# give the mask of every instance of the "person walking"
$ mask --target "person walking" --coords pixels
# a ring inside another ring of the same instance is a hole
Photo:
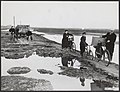
[[[89,45],[86,43],[86,32],[83,32],[82,35],[81,39],[79,40],[81,40],[80,43],[80,53],[83,58],[83,54],[85,51],[85,47]]]
[[[111,61],[112,60],[114,49],[114,47],[116,39],[116,35],[114,31],[115,30],[111,30],[111,31],[106,34],[107,35],[102,35],[102,37],[106,39],[106,48],[109,52],[111,57]],[[108,66],[110,62],[106,65]]]

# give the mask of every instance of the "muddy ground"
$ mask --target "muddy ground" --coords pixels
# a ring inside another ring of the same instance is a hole
[[[31,69],[27,67],[13,67],[9,69],[8,69],[7,73],[12,74],[25,74],[31,71]]]
[[[6,90],[7,91],[42,91],[45,90],[43,91],[48,90],[53,90],[53,88],[50,82],[46,80],[42,79],[26,78],[28,77],[18,76],[2,76],[1,79],[2,80],[1,83],[1,89],[2,91]]]
[[[35,53],[39,56],[50,57],[67,57],[65,56],[73,57],[78,60],[78,61],[82,63],[83,67],[87,67],[87,69],[77,69],[66,67],[60,66],[61,69],[63,69],[63,71],[57,74],[59,74],[66,75],[71,77],[77,77],[84,76],[86,78],[91,78],[93,79],[106,81],[115,84],[117,86],[118,86],[119,78],[119,65],[114,63],[112,63],[107,67],[105,66],[106,62],[102,61],[98,62],[96,62],[96,59],[92,60],[88,57],[89,58],[81,58],[79,51],[71,51],[68,49],[63,49],[61,48],[61,44],[58,43],[45,38],[41,35],[35,34],[33,34],[33,40],[31,41],[27,41],[26,38],[22,38],[17,41],[11,41],[10,39],[11,37],[9,32],[5,32],[1,31],[1,56],[2,56],[9,59],[17,59],[31,56],[33,52],[37,52]]]

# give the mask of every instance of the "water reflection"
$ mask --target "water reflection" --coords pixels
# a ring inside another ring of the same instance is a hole
[[[28,77],[30,78],[45,79],[50,81],[53,86],[54,90],[79,90],[77,91],[84,90],[100,90],[101,88],[98,84],[100,85],[99,81],[94,80],[93,82],[92,79],[89,79],[84,76],[83,76],[86,72],[85,66],[83,66],[83,63],[76,60],[75,57],[70,57],[56,58],[46,57],[46,58],[38,56],[37,56],[35,52],[31,55],[31,56],[27,58],[15,59],[6,59],[5,57],[1,57],[1,75],[3,76],[8,75],[7,70],[11,68],[12,67],[29,67],[31,70],[32,71],[26,74],[22,74],[22,76]],[[74,67],[69,69],[69,74],[74,74],[72,75],[78,74],[79,76],[80,77],[76,79],[76,77],[61,76],[56,73],[61,72],[63,72],[56,66],[55,65],[59,64],[65,66],[70,67]],[[44,69],[53,71],[55,73],[52,76],[48,75],[41,74],[37,72],[37,69]],[[106,82],[101,82],[104,83],[105,87],[108,87],[109,84],[109,89],[111,86],[111,90],[114,90],[111,84]],[[77,72],[75,71],[80,69],[81,71],[82,72],[77,71]],[[96,86],[100,88],[98,89],[94,88],[97,87]],[[79,69],[74,69],[77,68]],[[106,88],[102,89],[103,90]],[[103,85],[102,83],[101,85]],[[60,63],[61,61],[61,64]],[[63,85],[64,84],[66,85]]]
[[[81,77],[79,78],[82,86],[85,86],[85,78],[83,77]]]
[[[63,66],[76,68],[80,69],[80,67],[81,63],[77,60],[76,61],[76,57],[72,56],[68,56],[64,57],[61,57],[61,62]]]
[[[91,91],[103,91],[108,90],[105,88],[112,88],[113,86],[114,85],[110,83],[105,81],[97,80],[93,80],[93,82],[91,84]]]
[[[62,58],[61,62],[62,60],[62,65],[68,67],[73,66],[73,59],[75,58],[71,57],[62,57],[61,60]]]
[[[87,75],[86,74],[90,75],[88,74],[89,72],[87,71],[89,71],[87,67],[84,66],[82,62],[81,63],[74,58],[76,57],[65,56],[67,57],[62,57],[61,60],[62,65],[68,67],[73,67],[71,68],[66,69],[68,70],[63,71],[63,75],[66,75],[73,76],[78,74],[78,78],[80,83],[79,87],[84,89],[85,88],[86,88],[89,84],[91,88],[89,89],[92,91],[103,91],[108,90],[106,91],[111,90],[109,91],[113,90],[113,87],[115,87],[114,83],[111,83],[109,80],[109,82],[101,80],[95,80],[92,78],[93,79],[86,78]],[[91,80],[90,84],[88,81],[89,80],[90,81]],[[77,65],[77,69],[75,69],[76,67]]]

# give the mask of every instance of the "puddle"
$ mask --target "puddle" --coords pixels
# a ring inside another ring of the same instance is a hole
[[[19,75],[32,78],[41,79],[45,79],[50,81],[52,85],[54,90],[74,90],[83,91],[102,90],[102,91],[106,89],[107,90],[119,90],[119,88],[101,86],[99,86],[104,84],[105,83],[98,83],[94,81],[91,79],[84,79],[83,77],[82,81],[80,78],[73,77],[69,77],[65,75],[60,75],[56,73],[64,71],[62,70],[58,66],[74,67],[72,68],[75,68],[80,69],[81,65],[82,64],[75,59],[76,58],[68,57],[59,58],[43,57],[37,56],[36,53],[33,53],[30,57],[26,58],[26,55],[24,58],[18,59],[6,59],[5,57],[1,57],[1,76],[10,75],[7,72],[7,70],[13,67],[28,67],[32,70],[29,73],[25,74],[21,74]],[[38,69],[43,69],[50,70],[54,73],[53,75],[45,74],[41,74],[36,70]],[[59,35],[50,35],[46,34],[44,35],[45,37],[49,36],[48,38],[54,37],[51,40],[57,39],[54,41],[58,41],[59,40],[61,44],[61,36]],[[117,64],[118,62],[118,55],[119,55],[117,50],[118,50],[119,45],[115,45],[115,59]],[[79,51],[79,44],[76,42],[79,42],[79,36],[75,36],[75,43],[77,44],[77,48]],[[14,74],[15,76],[17,75],[15,74]],[[39,33],[42,34],[44,33]],[[101,84],[99,85],[97,84]]]
[[[6,71],[12,67],[29,67],[31,70],[32,71],[26,74],[20,74],[22,76],[35,78],[40,79],[45,79],[50,81],[53,86],[54,90],[87,90],[85,89],[90,90],[90,82],[93,80],[88,80],[84,81],[86,82],[84,87],[82,86],[81,86],[79,78],[70,77],[61,75],[58,75],[57,73],[62,71],[58,66],[58,65],[62,66],[61,58],[57,58],[45,57],[47,58],[37,56],[36,54],[35,56],[35,52],[33,55],[27,58],[19,59],[7,59],[3,57],[1,57],[1,62],[2,60],[1,67],[1,76],[10,75]],[[54,73],[53,75],[45,74],[40,74],[38,71],[37,73],[37,69],[44,69],[53,71]],[[14,74],[14,75],[18,75],[19,74]],[[74,66],[75,68],[75,63]]]
[[[32,70],[29,73],[25,74],[21,74],[19,75],[31,78],[41,79],[45,79],[50,81],[52,85],[54,90],[80,90],[78,91],[85,90],[90,91],[92,87],[91,88],[91,83],[93,83],[93,80],[91,79],[84,79],[84,86],[80,80],[80,78],[73,77],[69,77],[64,75],[60,75],[56,73],[63,71],[57,66],[64,66],[71,67],[75,68],[80,69],[81,64],[75,59],[73,58],[68,57],[60,58],[43,57],[37,56],[34,52],[30,57],[26,58],[18,59],[7,59],[3,57],[1,57],[1,76],[10,75],[6,71],[12,67],[28,67]],[[38,69],[43,69],[50,70],[54,73],[53,75],[45,74],[41,74],[36,70]],[[17,75],[19,74],[15,74],[13,75]]]

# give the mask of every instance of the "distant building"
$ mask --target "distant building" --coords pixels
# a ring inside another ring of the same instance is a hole
[[[16,28],[19,28],[19,32],[25,33],[30,30],[30,25],[17,25]]]

